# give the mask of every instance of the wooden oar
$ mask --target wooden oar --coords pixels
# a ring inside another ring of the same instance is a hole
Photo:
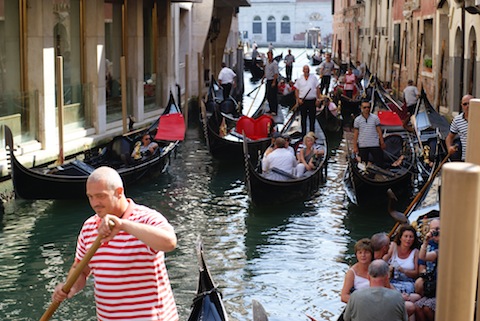
[[[298,102],[291,108],[292,114],[292,115],[285,124],[281,131],[279,132],[282,134],[284,134],[287,129],[288,131],[288,129],[295,118],[296,116],[296,111],[299,105]],[[305,99],[311,90],[311,88],[310,88],[305,95],[303,99],[304,101]]]
[[[444,163],[448,160],[451,155],[448,153],[439,165],[435,170],[428,180],[417,195],[415,197],[404,212],[403,215],[408,218],[410,214],[410,212],[414,206],[423,196],[441,169]],[[394,226],[391,230],[388,235],[389,238],[393,235],[400,224],[397,220]]]
[[[75,268],[73,272],[68,276],[66,281],[62,289],[63,292],[68,293],[77,280],[80,275],[91,259],[100,246],[102,242],[103,237],[100,235],[98,235],[94,242],[83,258],[78,264]],[[48,321],[60,305],[60,301],[53,300],[49,307],[45,312],[40,319],[40,321]],[[109,224],[111,229],[114,225],[114,222],[110,220]]]
[[[251,108],[252,108],[257,97],[259,92],[261,91],[259,89],[256,93],[254,98],[246,114],[248,116],[251,110]],[[260,87],[262,84],[259,86]]]
[[[252,90],[248,93],[247,92],[246,96],[250,97],[251,94],[262,86],[262,82],[261,84],[257,86]]]

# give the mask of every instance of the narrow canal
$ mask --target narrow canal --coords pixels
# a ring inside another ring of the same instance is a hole
[[[187,320],[196,288],[198,274],[195,250],[196,237],[202,237],[210,270],[223,296],[230,320],[252,320],[252,299],[262,302],[271,320],[307,320],[306,313],[320,320],[335,320],[345,304],[340,303],[340,292],[345,272],[353,261],[352,248],[355,241],[379,231],[389,231],[394,222],[388,215],[384,204],[367,208],[359,208],[348,203],[343,191],[342,178],[345,165],[344,141],[329,142],[332,155],[329,160],[327,181],[310,201],[276,208],[258,209],[250,205],[243,181],[243,169],[237,165],[219,162],[210,156],[197,124],[189,126],[186,139],[181,145],[167,172],[149,183],[127,190],[127,195],[137,202],[157,209],[167,217],[175,228],[178,238],[178,248],[167,256],[167,265],[181,320]],[[75,201],[37,201],[15,200],[8,202],[0,222],[0,320],[38,320],[48,306],[54,285],[64,280],[73,259],[76,236],[83,222],[92,212],[86,199]],[[92,281],[85,290],[74,298],[61,304],[54,316],[53,320],[95,320]],[[304,49],[293,49],[297,57],[296,70],[308,62]],[[255,87],[247,81],[245,92]]]

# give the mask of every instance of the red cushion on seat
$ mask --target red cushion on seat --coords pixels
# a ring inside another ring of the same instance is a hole
[[[159,120],[157,131],[155,138],[155,140],[162,140],[171,141],[180,140],[184,140],[185,134],[185,121],[183,115],[180,113],[174,113],[170,114],[162,115]]]
[[[273,120],[270,115],[263,115],[256,119],[246,116],[242,116],[237,122],[235,131],[241,134],[245,131],[245,136],[252,140],[256,140],[268,137],[271,131]]]
[[[403,125],[402,121],[398,115],[397,113],[390,111],[378,111],[378,116],[380,120],[381,125],[388,126],[401,126]]]

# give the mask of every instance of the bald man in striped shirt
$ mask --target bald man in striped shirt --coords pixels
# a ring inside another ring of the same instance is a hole
[[[86,191],[90,204],[95,214],[85,221],[78,237],[75,258],[70,274],[88,252],[97,237],[103,237],[102,243],[80,275],[76,282],[68,293],[63,292],[61,282],[55,289],[52,299],[59,302],[72,297],[85,287],[87,279],[91,274],[94,278],[94,293],[98,320],[135,320],[140,321],[149,320],[178,321],[178,315],[164,260],[164,253],[171,251],[176,247],[177,239],[173,228],[162,214],[145,206],[136,204],[125,196],[122,180],[117,171],[109,167],[101,167],[94,170],[87,180]],[[114,222],[114,228],[109,228],[110,222]]]

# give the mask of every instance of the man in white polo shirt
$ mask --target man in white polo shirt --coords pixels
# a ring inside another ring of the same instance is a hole
[[[370,101],[366,100],[361,102],[361,114],[354,119],[354,128],[353,149],[354,153],[360,156],[362,162],[369,163],[369,156],[371,155],[374,163],[378,166],[382,166],[383,162],[383,151],[385,145],[380,125],[380,121],[377,115],[370,113],[371,108]]]
[[[229,98],[231,90],[235,85],[235,81],[236,75],[234,71],[228,67],[226,65],[223,61],[221,65],[223,67],[222,68],[218,76],[219,84],[223,87],[223,91],[224,99],[225,99]]]
[[[316,110],[316,106],[319,106],[320,98],[320,93],[319,84],[318,80],[315,75],[310,74],[310,70],[308,65],[303,65],[303,75],[296,80],[295,87],[295,94],[298,106],[299,106],[301,115],[301,122],[302,136],[305,136],[307,132],[306,127],[306,121],[308,116],[309,122],[309,130],[315,133]]]

